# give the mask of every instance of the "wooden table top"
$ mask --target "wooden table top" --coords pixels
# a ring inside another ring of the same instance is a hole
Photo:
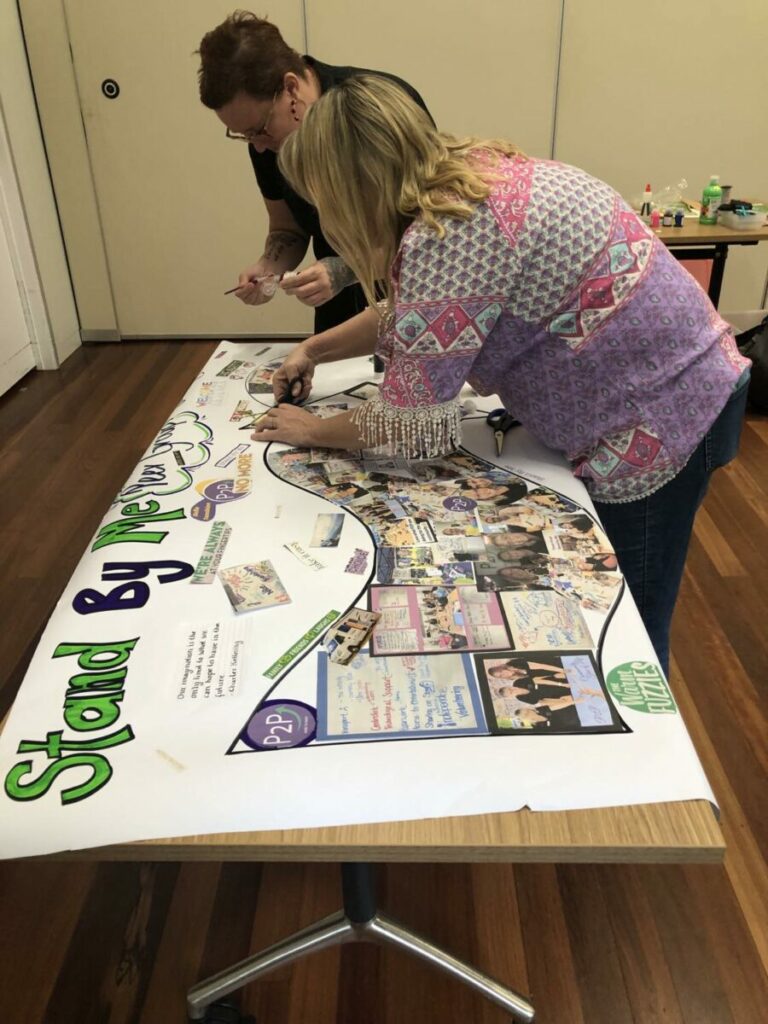
[[[768,224],[757,230],[739,230],[730,228],[720,224],[710,225],[703,225],[695,220],[684,220],[682,228],[668,227],[660,227],[653,232],[668,246],[677,245],[698,245],[722,243],[729,244],[742,244],[746,242],[758,242],[768,240]]]
[[[519,812],[377,824],[283,831],[247,832],[143,841],[52,855],[52,859],[103,860],[236,861],[497,862],[715,863],[723,860],[725,845],[712,805],[702,800],[570,811],[534,812],[524,809]]]

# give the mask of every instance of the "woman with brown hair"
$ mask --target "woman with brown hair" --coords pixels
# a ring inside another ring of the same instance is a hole
[[[269,302],[278,287],[315,309],[315,332],[320,332],[341,323],[365,309],[367,303],[353,271],[325,238],[315,207],[292,189],[278,167],[277,154],[283,142],[301,123],[309,107],[331,87],[360,74],[381,74],[396,84],[426,111],[422,98],[409,84],[394,76],[356,68],[326,65],[310,56],[302,56],[287,45],[275,24],[246,11],[236,11],[201,39],[199,81],[201,102],[215,112],[226,127],[227,138],[246,143],[253,169],[268,212],[269,226],[262,257],[241,272],[236,296],[249,306]],[[287,274],[301,263],[311,239],[316,262],[297,274]]]

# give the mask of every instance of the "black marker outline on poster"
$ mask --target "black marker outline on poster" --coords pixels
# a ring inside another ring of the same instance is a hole
[[[268,442],[264,445],[263,462],[268,472],[281,482],[329,503],[335,508],[343,508],[345,512],[350,512],[364,528],[371,539],[373,550],[372,566],[367,578],[351,604],[340,612],[339,618],[347,614],[369,590],[376,573],[377,558],[379,547],[373,532],[364,521],[346,506],[337,503],[309,489],[279,476],[270,466],[268,458],[273,442]],[[274,681],[251,712],[225,752],[227,756],[232,755],[262,752],[251,746],[246,750],[233,749],[239,744],[246,742],[243,737],[251,720],[271,697],[288,674],[322,643],[324,631],[299,654]],[[602,667],[603,644],[607,629],[623,596],[625,586],[623,576],[620,588],[607,614],[596,646],[594,655],[590,654],[604,686]],[[504,470],[529,484],[531,490],[543,490],[551,493],[565,503],[573,505],[578,512],[587,515],[600,528],[599,522],[588,510],[566,495],[516,471]],[[582,730],[593,735],[605,733],[612,735],[618,732],[629,733],[633,731],[622,718],[606,689],[607,699],[613,717],[620,723],[621,729]],[[364,386],[376,382],[363,382],[350,388],[341,390],[313,399],[311,406],[342,396],[361,399],[351,393]],[[491,470],[506,469],[462,446],[456,449]],[[361,739],[347,742],[317,744],[317,746],[344,746],[371,741]],[[489,725],[489,732],[483,738],[506,738],[511,732],[491,733]],[[484,654],[491,655],[496,652],[468,652],[471,659]],[[465,421],[486,419],[483,415],[463,417]],[[431,738],[435,740],[445,738],[441,736],[427,737],[421,736],[413,738],[423,741]],[[485,701],[485,694],[476,671],[476,682]],[[389,742],[409,742],[401,737],[396,737]],[[524,653],[513,650],[509,653]],[[368,608],[369,598],[364,604]]]

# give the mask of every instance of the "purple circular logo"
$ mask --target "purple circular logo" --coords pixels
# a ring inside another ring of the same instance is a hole
[[[470,511],[476,507],[477,503],[475,500],[458,496],[444,498],[443,505],[448,511],[457,512]]]
[[[242,734],[242,739],[255,750],[271,750],[302,746],[308,744],[316,736],[316,710],[308,705],[298,701],[284,701],[274,700],[265,702],[252,716]]]
[[[189,509],[191,517],[201,521],[209,521],[216,517],[216,508],[218,504],[236,500],[246,497],[250,492],[250,481],[246,478],[244,482],[230,478],[204,481],[197,484],[196,489],[204,497]]]
[[[237,489],[237,481],[230,479],[222,479],[207,482],[201,492],[205,498],[218,503],[226,502],[236,500],[245,497],[249,492],[249,488],[244,488]]]

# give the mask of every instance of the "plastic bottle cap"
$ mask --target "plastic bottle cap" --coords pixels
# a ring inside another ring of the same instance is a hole
[[[645,192],[651,192],[651,188],[650,184],[646,184],[645,188]]]
[[[712,175],[710,179],[710,183],[718,183],[720,179],[719,180],[719,175]]]

